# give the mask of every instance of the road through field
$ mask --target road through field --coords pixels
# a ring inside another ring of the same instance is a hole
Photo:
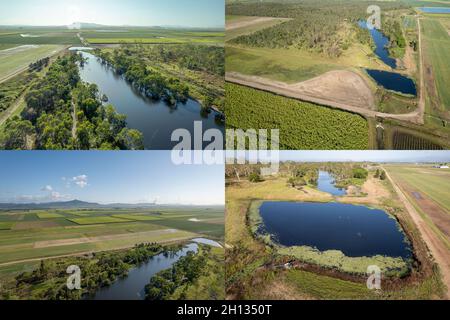
[[[419,53],[420,55],[420,84],[418,109],[417,111],[422,119],[422,123],[424,121],[425,105],[425,95],[424,74],[424,62],[423,47],[422,36],[421,31],[420,18],[417,18],[418,32]]]
[[[370,109],[370,106],[365,108],[359,105],[355,105],[333,101],[326,97],[320,97],[308,95],[299,88],[293,88],[286,84],[268,79],[260,77],[244,75],[236,72],[229,72],[231,73],[226,73],[225,80],[229,82],[280,95],[288,98],[292,98],[317,104],[331,107],[363,115],[363,116],[375,118],[375,117],[395,119],[403,121],[407,121],[418,124],[423,124],[423,116],[419,110],[410,113],[402,114],[391,114],[379,112]]]
[[[440,268],[444,284],[447,286],[446,297],[448,300],[450,297],[450,253],[445,244],[441,241],[430,227],[417,211],[394,180],[391,177],[387,170],[383,168],[389,180],[393,186],[400,199],[405,206],[411,217],[418,228],[424,240]]]

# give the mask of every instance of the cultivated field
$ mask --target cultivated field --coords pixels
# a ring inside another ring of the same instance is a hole
[[[295,150],[304,149],[320,150],[335,149],[368,149],[368,125],[366,120],[359,115],[286,98],[270,93],[228,83],[226,87],[227,97],[226,103],[227,127],[234,128],[248,129],[253,128],[280,129],[280,148],[285,149],[291,149]]]
[[[29,64],[46,57],[52,56],[64,48],[63,46],[53,45],[23,45],[25,46],[20,46],[4,51],[0,51],[0,82],[1,82],[13,75],[25,70],[28,68]]]
[[[133,209],[77,210],[73,209],[61,210],[52,210],[0,211],[0,265],[10,264],[42,258],[78,254],[86,252],[103,251],[134,246],[136,244],[146,242],[170,242],[193,238],[201,236],[220,240],[224,235],[223,216],[223,210],[216,208],[195,207],[191,209],[179,208],[158,210],[142,209]]]

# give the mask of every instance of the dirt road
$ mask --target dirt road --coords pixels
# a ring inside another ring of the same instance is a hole
[[[6,121],[6,120],[10,118],[18,109],[24,102],[25,96],[28,91],[29,90],[25,90],[21,95],[12,105],[0,115],[0,128]]]
[[[301,87],[301,83],[292,86],[278,81],[255,76],[249,76],[233,72],[231,73],[226,73],[225,79],[229,82],[277,94],[283,96],[335,108],[359,114],[368,117],[373,117],[387,118],[411,122],[417,124],[423,124],[423,113],[419,110],[405,114],[391,114],[379,112],[370,109],[370,106],[361,107],[361,104],[357,105],[350,103],[337,102],[329,97],[325,91],[322,96],[314,96],[309,92],[305,92]]]
[[[253,25],[271,21],[276,20],[291,20],[288,18],[283,18],[263,17],[256,17],[250,18],[242,20],[241,19],[237,21],[231,21],[226,24],[226,31],[247,27]]]
[[[450,252],[442,241],[438,237],[410,202],[401,189],[391,177],[387,170],[383,168],[387,176],[394,188],[400,199],[405,206],[411,217],[418,228],[424,240],[441,270],[443,281],[447,287],[446,298],[450,299]]]

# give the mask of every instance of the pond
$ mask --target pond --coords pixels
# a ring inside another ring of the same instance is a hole
[[[387,47],[389,43],[389,39],[385,36],[378,30],[374,28],[373,29],[369,31],[376,46],[375,53],[383,62],[389,66],[394,69],[396,68],[396,61],[394,58],[390,57]],[[359,21],[358,23],[361,28],[363,28],[368,29],[366,21]]]
[[[407,77],[401,75],[397,73],[390,72],[377,70],[366,69],[366,71],[377,83],[387,89],[405,94],[417,96],[416,86],[413,80]]]
[[[142,132],[144,136],[144,145],[146,150],[170,150],[180,142],[171,142],[171,136],[174,130],[181,128],[186,129],[191,133],[192,140],[194,137],[194,121],[201,121],[203,134],[207,129],[217,129],[224,133],[224,127],[223,123],[216,121],[215,116],[218,112],[212,111],[209,114],[202,112],[200,104],[196,101],[190,99],[184,104],[178,103],[176,107],[169,106],[162,100],[153,100],[144,96],[121,76],[116,73],[112,68],[101,63],[95,55],[83,51],[79,51],[87,61],[80,69],[80,76],[83,81],[97,85],[101,94],[105,94],[109,98],[108,102],[114,106],[118,112],[127,116],[127,126]],[[211,142],[203,142],[204,149]],[[194,149],[193,141],[192,148]]]
[[[398,223],[384,211],[357,205],[338,203],[281,202],[270,201],[261,204],[260,213],[263,223],[259,232],[270,234],[274,242],[284,246],[310,246],[321,251],[332,250],[339,250],[349,257],[369,257],[377,255],[395,257],[410,258],[411,250],[405,235],[400,229]]]
[[[345,195],[346,194],[346,190],[342,188],[337,188],[335,185],[335,180],[333,176],[328,172],[319,170],[318,183],[317,188],[320,190],[331,194],[337,196]]]
[[[149,282],[151,277],[161,271],[169,268],[181,258],[181,257],[186,256],[189,251],[197,252],[198,248],[198,244],[192,243],[187,245],[179,251],[168,255],[163,253],[150,258],[148,262],[130,270],[127,277],[118,280],[110,286],[99,289],[94,297],[90,298],[90,300],[145,300],[145,287]]]
[[[446,7],[420,7],[422,8],[417,8],[421,11],[425,13],[429,13],[444,14],[449,14],[450,12],[450,8]]]

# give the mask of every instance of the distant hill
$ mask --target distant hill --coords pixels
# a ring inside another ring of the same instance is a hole
[[[198,207],[206,208],[224,207],[222,206],[217,206],[213,205],[209,206],[183,205],[179,205],[175,204],[171,205],[160,205],[152,203],[129,204],[121,203],[104,204],[94,203],[77,200],[71,200],[73,201],[59,202],[37,203],[0,203],[0,210],[29,210],[52,209],[103,209],[114,208],[118,209],[131,208],[153,208],[157,209],[168,208],[189,208]]]

